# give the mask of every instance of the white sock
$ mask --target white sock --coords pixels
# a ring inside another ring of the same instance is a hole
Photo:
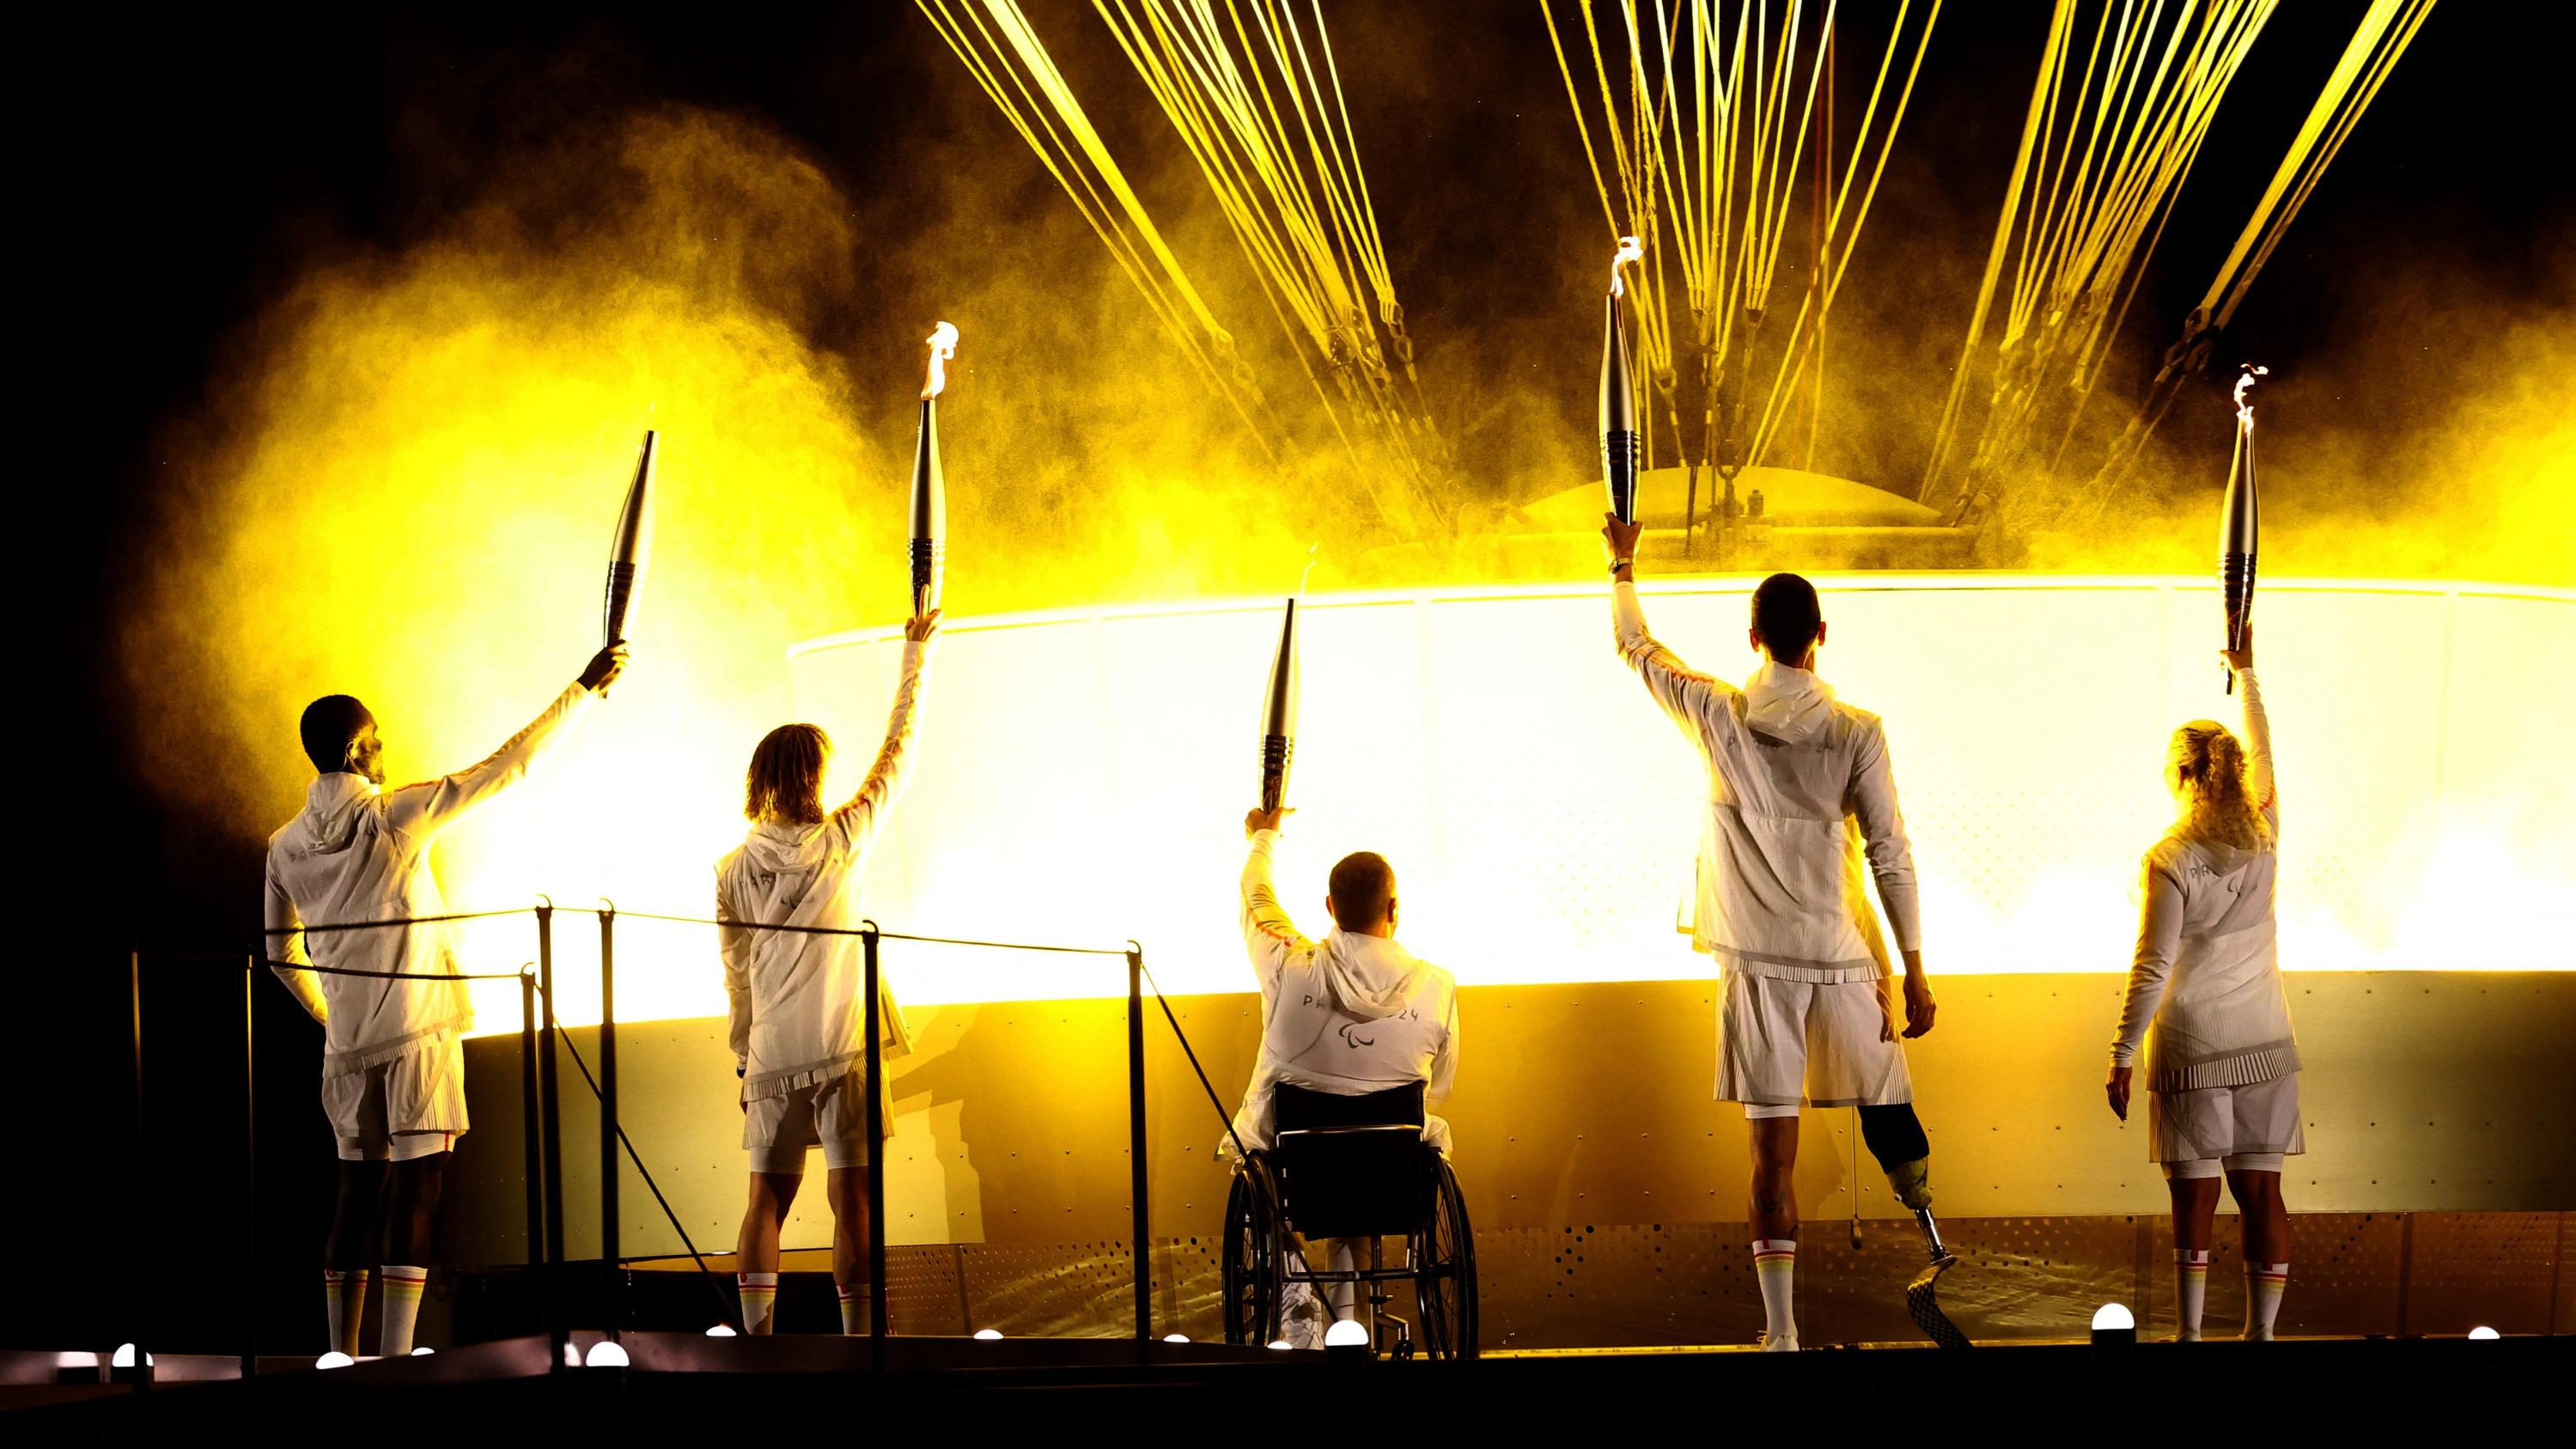
[[[2258,1265],[2249,1261],[2245,1266],[2248,1302],[2244,1339],[2264,1342],[2273,1339],[2276,1316],[2286,1287],[2289,1265],[2285,1262]]]
[[[330,1348],[354,1358],[359,1355],[361,1326],[370,1272],[364,1268],[337,1270],[326,1268],[323,1273]]]
[[[837,1285],[844,1336],[865,1336],[870,1333],[873,1304],[873,1290],[870,1284]]]
[[[1751,1244],[1766,1315],[1765,1342],[1795,1342],[1796,1336],[1793,1307],[1793,1282],[1796,1241],[1784,1239],[1760,1239]]]
[[[411,1352],[416,1321],[427,1275],[426,1266],[383,1265],[380,1270],[383,1295],[380,1354],[387,1358],[407,1357]]]
[[[2178,1341],[2200,1341],[2208,1270],[2211,1256],[2210,1251],[2175,1248],[2174,1253],[2177,1291]]]
[[[777,1289],[778,1274],[774,1272],[758,1273],[737,1273],[738,1292],[745,1334],[766,1335],[771,1333]]]

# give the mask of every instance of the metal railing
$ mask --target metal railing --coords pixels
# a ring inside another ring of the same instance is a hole
[[[516,980],[520,987],[522,1145],[526,1188],[525,1246],[554,1365],[563,1367],[569,1330],[559,1272],[566,1261],[558,1051],[570,1050],[600,1105],[600,1252],[612,1283],[607,1336],[621,1332],[625,1299],[619,1204],[620,1157],[632,1162],[704,1274],[710,1272],[620,1122],[615,991],[615,936],[619,909],[604,898],[596,907],[561,907],[542,895],[536,905],[499,910],[266,928],[261,950],[245,954],[133,949],[128,954],[137,1155],[149,1141],[146,1119],[143,967],[146,959],[237,962],[243,970],[242,1016],[245,1124],[242,1187],[247,1222],[258,1223],[257,1068],[253,987],[261,968],[373,979],[443,981]],[[1150,1213],[1144,1045],[1144,996],[1150,979],[1140,942],[1109,948],[968,939],[884,931],[871,919],[846,928],[631,912],[634,920],[859,939],[863,961],[864,1039],[861,1055],[869,1151],[866,1176],[872,1309],[869,1330],[873,1362],[881,1364],[887,1327],[882,945],[890,940],[981,949],[1122,958],[1127,966],[1126,1073],[1135,1339],[1142,1354],[1153,1341]],[[269,939],[496,919],[523,914],[535,918],[537,959],[513,973],[377,972],[278,959],[267,951]],[[558,1019],[552,923],[558,911],[595,915],[600,931],[600,1046],[596,1076],[562,1032]],[[1231,1120],[1157,984],[1152,992],[1229,1135]],[[242,1373],[255,1374],[258,1345],[258,1275],[244,1293]]]

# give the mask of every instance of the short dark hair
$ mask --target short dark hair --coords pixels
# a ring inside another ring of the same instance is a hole
[[[1754,591],[1751,605],[1752,627],[1773,658],[1793,661],[1801,658],[1814,643],[1821,629],[1820,605],[1813,584],[1794,573],[1775,573],[1764,580]]]
[[[373,716],[357,698],[346,695],[330,695],[315,700],[304,710],[299,724],[303,749],[318,772],[339,772],[347,767],[349,747],[366,725],[373,723]]]
[[[1363,851],[1347,855],[1333,867],[1327,882],[1336,923],[1345,930],[1359,931],[1374,927],[1386,918],[1395,899],[1395,877],[1391,865],[1379,854]]]
[[[817,725],[797,723],[779,726],[761,740],[746,771],[744,816],[755,823],[770,815],[792,824],[817,824],[824,819],[820,792],[831,745],[828,734]]]

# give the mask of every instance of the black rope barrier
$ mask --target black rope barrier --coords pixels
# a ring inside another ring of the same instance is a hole
[[[276,970],[292,970],[318,974],[394,980],[449,981],[515,980],[526,974],[526,970],[503,973],[418,973],[373,971],[360,969],[327,967],[316,964],[263,959],[246,967],[254,970],[261,966]]]

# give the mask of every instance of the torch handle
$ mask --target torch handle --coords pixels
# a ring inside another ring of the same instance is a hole
[[[944,569],[944,540],[916,538],[909,541],[910,579],[915,616],[925,615],[939,605]]]
[[[1261,747],[1261,802],[1263,811],[1276,811],[1283,805],[1294,745],[1293,738],[1280,735],[1264,735]]]
[[[1623,524],[1635,524],[1637,509],[1637,483],[1641,454],[1641,440],[1638,431],[1617,430],[1603,434],[1604,473],[1611,509]]]

